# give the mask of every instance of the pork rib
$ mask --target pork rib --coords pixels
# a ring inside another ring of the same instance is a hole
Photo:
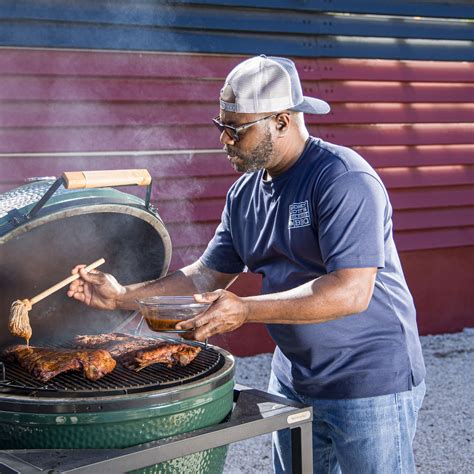
[[[121,361],[124,366],[130,369],[137,371],[141,370],[146,367],[158,363],[162,363],[170,367],[177,365],[185,366],[191,363],[197,356],[202,348],[181,343],[160,343],[152,347],[135,351],[129,353],[124,356]]]
[[[157,345],[157,340],[152,338],[138,337],[120,333],[111,333],[109,334],[87,335],[79,335],[74,338],[74,343],[78,348],[97,349],[107,350],[115,359],[119,359],[124,355],[133,351]]]
[[[109,334],[87,335],[76,336],[74,342],[80,347],[105,349],[110,352],[112,356],[120,362],[127,368],[138,371],[150,365],[158,363],[162,363],[170,367],[177,364],[183,366],[187,365],[195,359],[201,350],[200,347],[182,343],[174,343],[158,341],[156,339],[150,338],[132,336],[120,333],[113,333]]]
[[[41,382],[47,382],[61,373],[68,371],[83,371],[85,377],[90,380],[95,381],[109,373],[115,368],[116,362],[106,350],[76,350],[56,348],[55,349],[21,345],[15,345],[5,350],[4,354],[7,358],[14,359],[29,373]]]

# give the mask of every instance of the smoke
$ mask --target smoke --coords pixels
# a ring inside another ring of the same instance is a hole
[[[199,257],[209,235],[209,223],[197,224],[207,177],[202,161],[206,151],[195,149],[196,124],[203,131],[214,105],[210,103],[209,87],[215,87],[216,110],[220,81],[212,79],[216,73],[193,55],[156,53],[160,51],[191,51],[183,35],[172,29],[182,9],[163,5],[130,1],[104,2],[88,10],[78,4],[66,6],[65,16],[78,19],[71,26],[70,41],[78,41],[77,48],[85,47],[88,40],[102,50],[35,49],[21,48],[1,49],[0,55],[8,56],[0,75],[9,83],[3,91],[0,122],[2,126],[0,152],[0,191],[20,185],[31,176],[59,176],[65,171],[143,168],[149,169],[154,181],[152,199],[176,243],[173,262],[187,264]],[[6,309],[12,296],[30,297],[44,286],[62,278],[78,263],[87,263],[107,253],[107,261],[102,270],[114,273],[125,284],[155,277],[159,273],[160,237],[152,227],[135,218],[125,225],[120,219],[116,223],[103,216],[74,228],[77,233],[53,234],[45,238],[42,249],[25,247],[20,258],[12,256],[11,265],[23,266],[27,255],[32,255],[34,265],[9,287],[3,302]],[[61,293],[56,300],[45,300],[32,313],[38,333],[50,334],[51,328],[38,329],[40,322],[54,320],[54,332],[60,333],[76,315],[78,303],[69,300]],[[85,311],[73,324],[73,330],[98,331],[109,322],[117,321],[115,316]],[[99,36],[88,38],[79,22],[87,17],[101,23]],[[145,198],[145,188],[127,187],[119,190]],[[197,104],[203,107],[203,118],[188,113]],[[89,198],[80,205],[93,204],[96,191],[84,191]],[[67,218],[55,223],[61,231],[70,225]],[[65,24],[53,33],[64,35],[69,25]],[[210,123],[208,133],[216,134]],[[183,241],[182,235],[192,236]],[[45,258],[37,260],[40,252]]]

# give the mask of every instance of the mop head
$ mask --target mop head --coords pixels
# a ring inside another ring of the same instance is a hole
[[[27,345],[32,335],[32,330],[30,325],[28,313],[32,306],[29,300],[16,300],[11,306],[9,322],[9,329],[11,333],[16,336],[24,338],[27,340]]]

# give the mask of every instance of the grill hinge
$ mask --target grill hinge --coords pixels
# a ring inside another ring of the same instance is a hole
[[[22,224],[28,220],[27,215],[22,213],[17,209],[13,209],[8,211],[7,212],[7,213],[9,217],[9,222],[14,225],[12,227],[16,227]]]

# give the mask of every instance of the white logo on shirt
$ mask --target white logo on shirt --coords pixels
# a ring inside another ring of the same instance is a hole
[[[289,223],[288,228],[290,229],[303,227],[311,225],[311,222],[309,208],[309,204],[307,200],[306,201],[297,203],[290,204],[289,209]]]

